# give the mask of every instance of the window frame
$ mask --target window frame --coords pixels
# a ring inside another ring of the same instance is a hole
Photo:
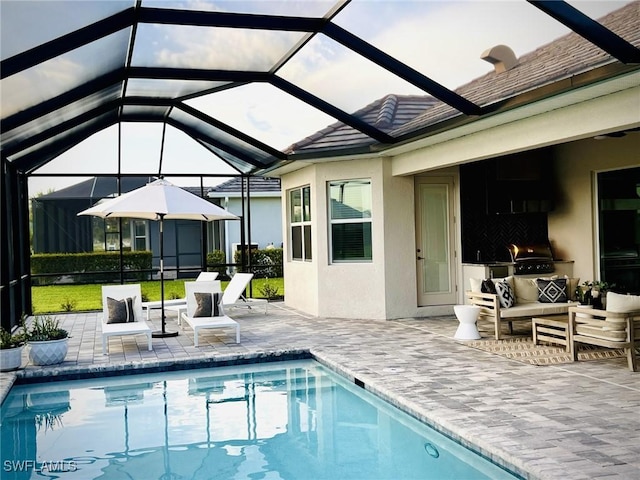
[[[288,210],[289,236],[289,243],[290,245],[288,249],[289,257],[292,262],[310,262],[313,260],[312,249],[312,227],[311,204],[311,186],[307,184],[287,190]],[[296,203],[293,198],[296,193],[299,195],[300,205],[300,214],[298,219],[295,211]],[[301,256],[296,256],[296,249],[298,241],[300,242],[299,248],[301,252]],[[299,241],[294,233],[294,229],[300,229]]]
[[[327,195],[327,214],[329,257],[329,264],[366,263],[373,263],[373,204],[372,179],[369,177],[358,177],[360,178],[342,179],[338,179],[327,181],[326,189]],[[371,207],[369,210],[369,217],[364,216],[355,218],[346,218],[334,219],[331,198],[331,189],[338,184],[346,185],[350,183],[358,183],[362,184],[366,181],[369,188],[369,196],[368,200]],[[371,253],[369,258],[365,257],[361,258],[337,259],[334,256],[334,248],[333,229],[334,225],[344,225],[347,224],[369,224],[370,232],[370,240],[369,249]]]

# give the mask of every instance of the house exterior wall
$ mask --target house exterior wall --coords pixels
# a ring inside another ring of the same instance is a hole
[[[639,121],[640,99],[639,75],[632,74],[607,84],[601,84],[558,96],[499,115],[386,152],[391,156],[317,163],[282,176],[283,194],[295,186],[310,185],[313,216],[313,262],[291,262],[289,250],[285,257],[286,304],[311,314],[325,317],[387,319],[433,313],[427,308],[417,308],[416,292],[414,176],[448,171],[463,163],[554,145],[555,173],[560,201],[557,208],[548,214],[548,233],[557,257],[575,261],[573,275],[584,280],[598,278],[596,206],[594,202],[595,172],[640,164],[637,135],[600,141],[592,140],[595,135],[637,126]],[[364,264],[330,264],[329,255],[326,181],[362,177],[372,178],[373,210],[373,262]],[[288,238],[288,209],[284,209],[283,220],[285,238]],[[463,302],[462,276],[458,274],[459,302]],[[457,271],[461,270],[461,259],[457,257]]]
[[[284,239],[283,265],[284,277],[285,302],[288,306],[313,315],[319,315],[318,281],[319,283],[318,266],[321,248],[326,248],[326,235],[319,235],[319,219],[324,217],[326,221],[326,212],[323,216],[318,203],[317,197],[323,193],[317,190],[317,166],[313,165],[294,172],[282,178],[281,188],[282,196],[282,235]],[[295,188],[302,187],[307,185],[311,186],[311,216],[312,226],[311,231],[312,261],[292,261],[291,254],[290,203],[289,191]],[[319,244],[324,240],[324,245]]]
[[[640,147],[638,134],[632,134],[621,138],[609,138],[601,140],[590,139],[558,145],[555,149],[557,162],[555,174],[558,181],[558,195],[562,200],[549,215],[548,220],[549,236],[558,257],[574,260],[574,275],[584,280],[599,279],[598,238],[596,191],[596,172],[640,166]]]
[[[334,162],[307,167],[283,178],[283,193],[287,199],[283,222],[286,240],[285,281],[286,301],[288,305],[314,315],[326,317],[383,319],[406,317],[415,313],[416,300],[415,243],[413,185],[413,177],[395,177],[391,175],[391,160],[387,158],[374,158],[343,162]],[[331,180],[370,178],[372,190],[372,262],[332,263],[330,257],[327,183]],[[288,190],[307,185],[311,185],[312,227],[312,244],[313,262],[291,261],[288,212]]]
[[[258,248],[263,249],[272,242],[275,247],[279,247],[283,244],[281,219],[282,203],[280,196],[269,197],[251,196],[251,243],[258,243]],[[232,257],[230,257],[232,244],[241,242],[240,221],[226,221],[227,247],[227,258],[232,261]],[[232,197],[227,199],[227,207],[230,212],[238,216],[242,216],[242,200],[238,197]],[[248,237],[244,240],[248,241]]]

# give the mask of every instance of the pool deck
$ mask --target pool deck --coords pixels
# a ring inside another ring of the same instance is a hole
[[[0,400],[4,398],[17,376],[31,377],[61,375],[77,372],[103,373],[152,367],[173,369],[177,364],[229,361],[239,358],[256,359],[306,352],[351,379],[357,378],[367,388],[441,431],[528,479],[590,479],[624,480],[640,478],[640,373],[629,372],[625,359],[596,360],[545,366],[533,366],[468,347],[453,338],[458,323],[455,317],[405,319],[389,321],[319,318],[307,316],[274,302],[265,316],[263,310],[235,310],[228,313],[241,324],[241,344],[235,345],[233,331],[213,330],[200,334],[201,347],[193,347],[193,332],[187,327],[179,328],[171,312],[167,312],[167,331],[180,331],[177,337],[153,338],[153,351],[148,351],[144,336],[117,337],[110,340],[110,356],[102,355],[98,312],[56,315],[72,335],[65,363],[50,367],[35,367],[28,364],[26,349],[23,353],[23,370],[0,374]],[[151,322],[159,330],[160,314],[155,310]],[[482,337],[491,337],[491,330],[481,328]]]

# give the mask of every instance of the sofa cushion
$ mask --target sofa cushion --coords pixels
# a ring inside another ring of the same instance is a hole
[[[606,310],[612,312],[625,313],[640,310],[640,296],[636,295],[625,295],[612,292],[608,292],[606,296]]]
[[[516,304],[530,303],[538,301],[538,289],[536,279],[528,278],[514,277]]]
[[[538,300],[542,303],[566,303],[568,299],[567,292],[567,282],[565,278],[550,280],[537,279],[538,295]]]
[[[554,315],[568,313],[568,307],[577,305],[574,303],[544,303],[536,302],[534,303],[528,303],[514,306],[510,308],[502,309],[500,311],[501,318],[509,318],[528,317]]]
[[[565,277],[564,277],[567,281],[567,295],[570,301],[577,301],[578,299],[577,298],[576,291],[579,284],[580,278],[576,277],[569,277],[565,275]]]
[[[606,320],[603,320],[603,327],[594,326],[591,324],[576,324],[576,334],[581,335],[612,341],[626,341],[626,332],[624,327],[620,330],[605,329]]]

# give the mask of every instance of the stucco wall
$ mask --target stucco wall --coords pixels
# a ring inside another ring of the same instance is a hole
[[[599,279],[597,251],[597,208],[595,196],[595,177],[598,172],[640,165],[640,133],[633,133],[621,138],[611,138],[600,140],[590,139],[558,145],[554,149],[556,160],[556,177],[558,181],[558,187],[556,207],[548,216],[548,224],[549,236],[557,256],[575,261],[573,274],[583,280]]]
[[[282,177],[281,181],[282,203],[282,221],[284,245],[283,259],[285,302],[287,306],[315,316],[319,315],[318,310],[318,252],[319,248],[318,225],[318,209],[316,199],[318,195],[316,177],[316,166],[313,165]],[[313,261],[291,261],[289,217],[290,206],[289,201],[289,191],[294,188],[300,187],[310,185],[311,189],[312,247],[312,255]]]
[[[409,177],[392,177],[390,159],[375,158],[369,159],[320,164],[297,171],[282,178],[283,194],[292,188],[311,185],[313,262],[292,262],[290,258],[289,237],[286,212],[283,220],[286,249],[285,274],[286,303],[290,306],[323,317],[380,319],[405,317],[415,312],[416,298],[414,253],[415,249],[413,189],[413,179]],[[370,178],[372,183],[372,262],[354,263],[331,263],[329,248],[327,181],[350,179]]]
[[[415,315],[417,306],[416,250],[414,177],[392,177],[391,161],[386,159],[383,163],[383,186],[384,222],[385,268],[384,272],[386,313],[388,319],[409,317]]]
[[[273,243],[275,247],[280,247],[282,243],[282,227],[281,220],[282,202],[280,197],[251,197],[251,243],[258,243],[258,248],[263,249],[270,243]],[[227,230],[227,243],[230,249],[232,243],[240,243],[240,221],[228,221],[226,226]],[[228,201],[228,210],[232,213],[239,216],[242,214],[242,203],[240,198],[230,198]]]

